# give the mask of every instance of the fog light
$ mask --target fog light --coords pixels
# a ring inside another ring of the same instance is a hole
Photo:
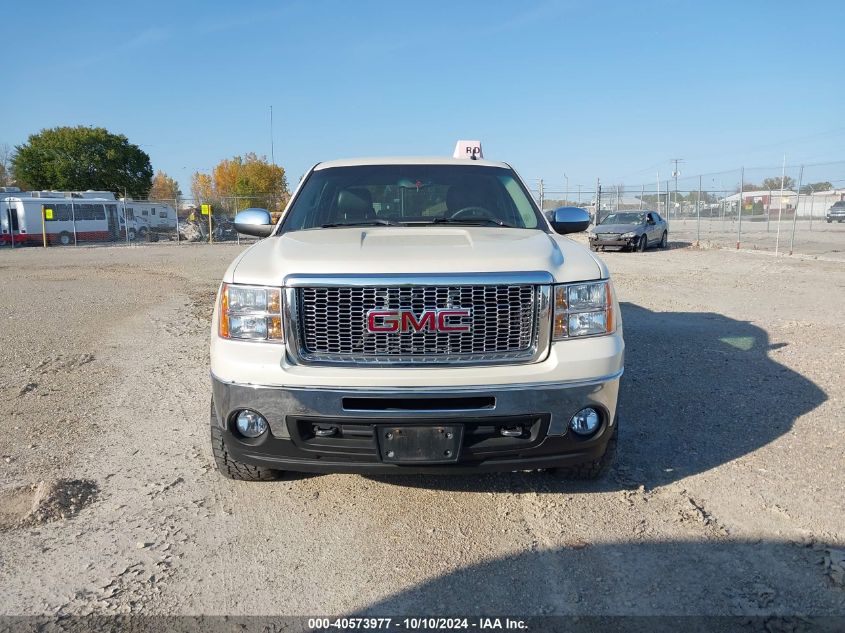
[[[599,413],[593,408],[587,407],[576,413],[572,418],[569,423],[570,428],[577,434],[586,436],[592,434],[598,428],[601,419]]]
[[[264,417],[252,410],[241,410],[236,417],[236,427],[240,434],[248,438],[255,438],[260,436],[267,430],[268,424]]]

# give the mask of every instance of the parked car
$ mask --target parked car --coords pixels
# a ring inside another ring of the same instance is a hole
[[[834,221],[841,222],[845,221],[845,201],[837,201],[827,210],[826,219],[827,223],[830,223]]]
[[[662,248],[666,248],[668,243],[668,226],[664,219],[655,211],[631,211],[609,213],[589,233],[590,248],[594,251],[601,249],[612,248],[626,250],[644,251],[648,247],[656,245]]]
[[[509,165],[472,156],[467,158],[360,159],[319,163],[304,176],[283,218],[274,226],[266,209],[243,210],[234,218],[238,232],[264,238],[237,256],[222,279],[214,310],[210,351],[212,390],[210,433],[216,467],[229,478],[252,480],[274,479],[281,471],[365,473],[443,473],[545,469],[565,477],[596,478],[605,472],[614,458],[618,432],[617,399],[624,357],[621,315],[606,265],[584,247],[562,235],[586,230],[590,220],[584,209],[559,208],[547,219],[534,202],[525,184]]]

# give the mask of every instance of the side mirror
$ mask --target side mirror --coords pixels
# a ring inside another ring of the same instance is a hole
[[[554,210],[550,215],[550,222],[554,230],[560,234],[565,234],[585,231],[589,227],[591,220],[590,216],[584,209],[577,207],[561,207]]]
[[[240,233],[263,238],[269,236],[272,232],[274,228],[270,214],[266,209],[258,208],[249,208],[241,211],[236,214],[234,221],[235,230]]]

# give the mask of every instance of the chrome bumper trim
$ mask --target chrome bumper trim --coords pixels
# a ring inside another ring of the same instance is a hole
[[[382,394],[407,393],[423,394],[430,393],[444,393],[448,394],[483,391],[505,391],[535,389],[563,389],[593,386],[620,379],[624,372],[624,368],[614,373],[598,377],[568,381],[546,381],[542,382],[477,385],[435,387],[426,386],[376,387],[305,385],[271,385],[242,383],[220,379],[211,371],[211,379],[227,385],[259,389],[269,389],[323,391],[364,392],[370,392]]]

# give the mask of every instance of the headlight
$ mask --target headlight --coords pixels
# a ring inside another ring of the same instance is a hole
[[[637,236],[636,232],[628,232],[624,234],[623,233],[621,237],[626,239],[635,237]]]
[[[554,286],[554,315],[552,337],[554,341],[585,336],[607,334],[614,331],[613,304],[612,286],[610,280],[598,282],[558,285]]]
[[[276,288],[223,284],[219,307],[219,334],[222,338],[263,341],[280,342],[284,340],[283,336],[281,310],[281,288]]]

